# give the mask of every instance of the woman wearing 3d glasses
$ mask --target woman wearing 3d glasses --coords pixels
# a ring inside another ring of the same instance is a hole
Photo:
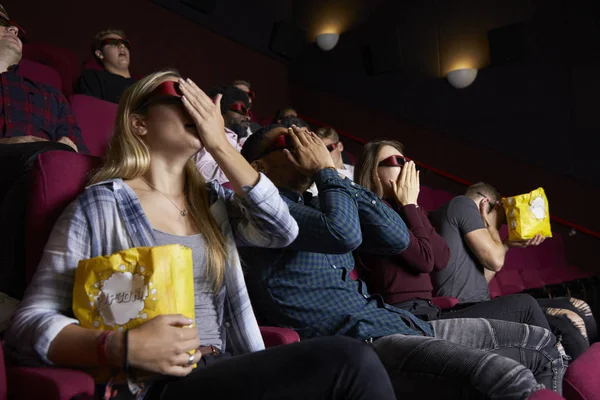
[[[91,96],[114,103],[119,103],[119,100],[124,91],[135,82],[130,73],[130,57],[131,43],[126,38],[125,34],[122,30],[110,29],[96,33],[92,47],[92,51],[97,63],[92,69],[90,65],[84,66],[84,70],[75,87],[75,93]]]
[[[429,274],[433,271],[443,269],[449,261],[450,251],[447,244],[432,226],[425,211],[419,207],[417,201],[420,190],[419,172],[414,162],[407,159],[404,155],[404,147],[400,142],[391,140],[369,142],[364,148],[355,165],[355,181],[374,192],[400,214],[409,229],[410,237],[410,245],[404,252],[389,257],[360,252],[357,265],[361,275],[368,282],[370,290],[381,295],[387,303],[406,310],[425,320],[452,318],[486,318],[525,323],[550,329],[542,311],[537,303],[530,295],[519,295],[503,296],[492,300],[442,314],[441,310],[432,303],[432,286]]]
[[[91,185],[70,205],[56,222],[35,275],[6,335],[5,342],[14,359],[25,365],[52,365],[74,367],[103,367],[127,373],[129,385],[115,381],[114,386],[97,390],[107,398],[128,399],[323,399],[386,400],[394,398],[393,389],[381,363],[369,346],[345,338],[323,338],[295,343],[266,350],[250,303],[236,246],[285,247],[297,237],[298,226],[272,182],[254,170],[226,139],[219,95],[213,101],[189,79],[183,80],[174,70],[151,74],[125,91],[119,107],[113,138],[103,166],[91,180]],[[192,250],[194,289],[195,322],[183,315],[160,315],[129,331],[101,331],[80,326],[72,311],[74,277],[79,260],[108,255],[129,248],[170,244],[184,245]],[[207,184],[198,171],[192,157],[204,147],[212,154],[234,189],[230,191],[214,181]]]

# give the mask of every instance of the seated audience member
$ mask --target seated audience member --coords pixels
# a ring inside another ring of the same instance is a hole
[[[307,122],[296,116],[288,116],[283,118],[282,118],[280,123],[277,123],[277,125],[280,125],[286,128],[290,128],[294,126],[298,128],[306,128],[310,130],[310,126]]]
[[[235,245],[277,247],[287,246],[297,235],[297,225],[270,180],[255,171],[227,141],[217,98],[217,105],[190,80],[184,80],[174,71],[165,71],[149,75],[128,89],[121,100],[114,136],[104,165],[92,179],[92,184],[64,211],[50,237],[38,269],[21,306],[15,314],[5,340],[6,347],[14,359],[25,365],[52,365],[78,368],[103,366],[119,370],[124,364],[149,373],[150,380],[130,380],[131,385],[115,383],[119,399],[177,399],[198,398],[259,399],[270,398],[307,399],[321,398],[350,399],[392,399],[393,390],[384,369],[369,346],[350,340],[319,339],[262,351],[264,346],[248,297]],[[183,315],[161,315],[128,332],[113,331],[109,333],[80,327],[71,310],[74,275],[80,260],[109,254],[136,246],[179,244],[191,247],[194,266],[196,320],[192,321]],[[234,191],[226,190],[215,182],[206,185],[190,157],[204,146],[209,148],[232,183]]]
[[[277,111],[275,116],[272,122],[274,124],[283,124],[283,119],[286,118],[290,117],[294,117],[298,118],[298,114],[296,110],[290,107],[287,107],[280,109]]]
[[[206,92],[212,99],[221,94],[220,107],[225,123],[225,130],[226,136],[230,144],[239,152],[248,134],[248,128],[251,115],[249,108],[249,97],[241,90],[232,86],[224,86],[214,89],[210,89]],[[215,180],[219,183],[225,183],[229,180],[207,148],[203,148],[195,157],[197,167],[203,177],[207,181],[211,181]]]
[[[545,240],[541,235],[527,241],[517,241],[501,240],[499,231],[505,220],[504,210],[501,204],[501,197],[495,188],[485,183],[478,183],[468,188],[465,195],[456,197],[431,215],[432,223],[448,244],[451,254],[447,267],[431,274],[435,296],[448,296],[458,298],[461,303],[475,303],[490,301],[488,282],[503,267],[506,253],[513,247],[537,246]],[[547,317],[553,332],[563,337],[563,343],[566,351],[574,360],[590,346],[585,335],[567,320]],[[543,305],[547,315],[551,315],[557,311],[547,312],[547,308],[571,308],[579,313],[582,318],[587,318],[589,324],[595,326],[595,322],[590,322],[589,317],[585,317],[585,312],[574,307],[572,303],[564,299],[560,300],[550,299]]]
[[[25,33],[14,21],[10,20],[4,8],[0,4],[0,74],[1,84],[0,93],[2,100],[2,105],[0,109],[0,144],[8,144],[25,143],[41,141],[53,141],[63,143],[82,153],[87,153],[87,149],[82,138],[81,133],[70,107],[65,97],[54,88],[17,75],[18,64],[22,57],[22,49]]]
[[[243,80],[235,80],[231,85],[243,91],[248,95],[249,103],[249,109],[252,109],[253,104],[255,97],[255,92],[251,91],[251,85],[249,81]],[[250,120],[248,127],[248,136],[262,127],[259,123],[252,119],[251,115]]]
[[[354,180],[354,166],[344,163],[342,155],[344,148],[343,143],[340,141],[338,133],[331,127],[321,127],[315,132],[317,136],[321,138],[329,151],[334,162],[336,168],[339,173],[347,177],[351,180]],[[313,195],[318,196],[318,190],[315,183],[308,189]]]
[[[130,60],[130,42],[126,38],[124,31],[113,29],[107,29],[96,34],[94,40],[92,48],[94,55],[103,68],[102,70],[92,69],[88,69],[84,70],[76,85],[75,90],[76,93],[90,96],[114,103],[118,103],[121,96],[126,89],[136,81],[132,78],[129,70]]]
[[[369,294],[362,281],[351,279],[350,274],[354,267],[352,251],[358,248],[377,254],[390,256],[398,254],[408,247],[410,238],[405,224],[398,214],[371,192],[339,174],[329,152],[321,139],[313,133],[305,130],[270,126],[252,135],[244,145],[242,153],[255,169],[263,173],[275,183],[299,226],[298,238],[284,249],[241,248],[240,253],[246,266],[246,280],[256,312],[261,323],[295,328],[303,339],[323,336],[344,335],[371,342],[389,371],[398,399],[417,394],[424,398],[456,398],[485,397],[522,398],[540,388],[539,383],[560,393],[565,365],[553,335],[547,330],[539,327],[503,321],[467,318],[425,322],[404,310],[385,304],[379,296]],[[320,194],[318,198],[303,194],[315,180]]]
[[[402,253],[390,256],[361,251],[357,258],[361,277],[364,277],[371,291],[382,296],[385,302],[408,311],[425,320],[432,320],[446,318],[488,318],[523,323],[550,329],[542,310],[533,297],[523,294],[504,296],[488,301],[476,304],[458,311],[442,313],[431,301],[433,288],[431,283],[430,272],[444,270],[450,258],[450,250],[446,242],[433,228],[426,213],[417,203],[420,190],[419,174],[413,161],[407,160],[404,156],[404,147],[400,142],[391,140],[369,142],[364,147],[356,165],[356,182],[376,194],[394,209],[405,222],[410,238],[410,245]]]

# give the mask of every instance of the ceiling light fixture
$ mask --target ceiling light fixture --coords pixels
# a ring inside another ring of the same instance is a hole
[[[325,34],[321,34],[316,37],[317,43],[318,46],[324,51],[329,51],[333,49],[337,44],[339,39],[339,34],[335,33],[323,33]]]
[[[450,84],[455,88],[460,89],[465,88],[469,86],[473,83],[477,76],[478,70],[474,68],[464,68],[451,71],[447,74],[447,79]]]

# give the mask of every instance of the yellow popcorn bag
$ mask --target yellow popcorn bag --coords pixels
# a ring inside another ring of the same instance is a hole
[[[526,240],[533,238],[535,235],[540,234],[545,237],[552,237],[549,208],[548,201],[543,188],[538,188],[529,193],[502,199],[507,221],[509,233],[509,240],[513,241]]]
[[[182,314],[194,321],[194,287],[191,249],[178,245],[166,245],[167,246],[133,248],[108,255],[80,261],[76,273],[73,294],[73,312],[82,327],[101,330],[127,330],[132,329],[157,316],[165,314]]]

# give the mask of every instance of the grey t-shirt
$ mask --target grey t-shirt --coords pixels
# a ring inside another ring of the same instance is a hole
[[[437,231],[446,241],[451,252],[449,263],[442,271],[434,271],[431,275],[435,296],[448,296],[458,298],[461,303],[478,302],[490,300],[488,284],[485,278],[483,268],[464,240],[465,235],[475,230],[486,228],[478,208],[473,200],[465,196],[458,196],[431,214],[431,220]]]
[[[206,270],[204,239],[201,234],[186,236],[180,236],[172,235],[155,229],[153,230],[157,245],[179,244],[187,247],[192,250],[194,284],[195,306],[195,320],[202,346],[212,345],[222,350],[223,341],[221,328],[225,295],[225,286],[215,295],[207,279]]]

